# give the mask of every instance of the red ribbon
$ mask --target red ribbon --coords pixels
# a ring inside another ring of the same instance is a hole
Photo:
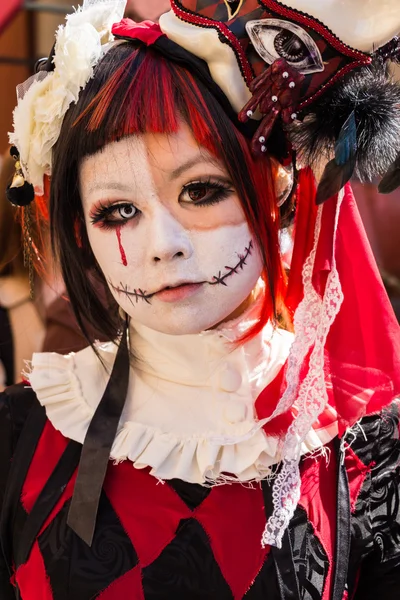
[[[164,35],[159,25],[148,20],[138,23],[128,18],[124,18],[120,22],[113,25],[112,28],[112,35],[119,37],[129,39],[139,40],[148,46],[153,45],[158,39]]]

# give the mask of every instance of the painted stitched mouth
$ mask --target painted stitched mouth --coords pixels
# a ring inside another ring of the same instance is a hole
[[[149,293],[145,290],[139,288],[133,290],[129,289],[128,285],[120,282],[120,287],[113,284],[110,280],[108,281],[111,287],[115,292],[125,294],[133,306],[139,302],[139,300],[144,300],[146,303],[151,304],[150,299],[154,296],[164,291],[191,285],[200,285],[207,283],[210,285],[220,285],[227,286],[226,280],[243,270],[247,263],[246,262],[251,255],[254,247],[253,241],[250,240],[243,254],[238,254],[238,262],[233,266],[224,266],[225,271],[220,271],[217,276],[213,276],[212,281],[190,282],[184,282],[174,285],[163,287],[155,292]]]

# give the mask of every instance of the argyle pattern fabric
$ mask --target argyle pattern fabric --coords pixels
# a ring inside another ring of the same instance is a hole
[[[17,589],[21,600],[79,600],[216,599],[287,600],[291,598],[310,600],[331,600],[336,532],[336,457],[330,446],[329,457],[306,458],[302,463],[302,493],[300,502],[289,528],[290,553],[261,547],[260,539],[266,522],[266,496],[259,484],[248,486],[237,484],[206,487],[177,480],[159,482],[145,470],[135,469],[129,461],[109,465],[101,499],[93,543],[90,548],[67,526],[67,518],[76,472],[61,490],[51,513],[44,515],[37,534],[32,541],[27,559],[18,565],[18,545],[21,538],[26,537],[26,529],[42,491],[69,442],[47,420],[29,467],[15,514],[12,540],[15,568],[11,584],[0,576],[0,589],[10,594],[3,598],[13,598]],[[360,426],[359,435],[354,432],[345,455],[350,494],[352,534],[348,583],[349,597],[359,600],[371,600],[386,580],[387,593],[380,596],[386,600],[395,600],[400,580],[400,454],[398,409],[395,405],[381,416],[368,417]],[[10,424],[10,415],[17,416],[14,399],[5,394],[0,402],[0,429],[7,438],[5,427]],[[282,579],[282,574],[289,573],[292,565],[295,572],[299,596],[290,587],[289,577]],[[379,441],[379,456],[375,452]]]

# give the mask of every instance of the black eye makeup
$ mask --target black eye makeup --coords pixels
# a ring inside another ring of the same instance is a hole
[[[221,179],[207,178],[193,181],[183,186],[179,195],[178,200],[180,204],[191,205],[198,207],[210,206],[220,202],[232,195],[235,191],[231,183],[227,180]],[[90,221],[93,226],[105,229],[111,229],[123,226],[128,222],[137,218],[142,212],[130,202],[119,202],[99,202],[90,210]]]
[[[90,220],[93,226],[108,229],[120,226],[129,221],[137,217],[140,212],[132,203],[123,202],[125,203],[112,203],[106,204],[100,203],[94,207],[90,212]]]
[[[210,206],[218,203],[227,198],[235,192],[232,185],[228,180],[208,178],[204,180],[200,179],[189,183],[183,186],[182,190],[179,197],[179,202],[182,203],[194,204],[196,206]]]

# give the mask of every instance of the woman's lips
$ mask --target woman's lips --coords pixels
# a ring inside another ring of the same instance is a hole
[[[186,299],[190,297],[199,291],[203,284],[204,283],[189,283],[187,284],[183,284],[176,287],[170,288],[166,288],[155,294],[154,297],[164,302],[175,302],[180,301]]]

